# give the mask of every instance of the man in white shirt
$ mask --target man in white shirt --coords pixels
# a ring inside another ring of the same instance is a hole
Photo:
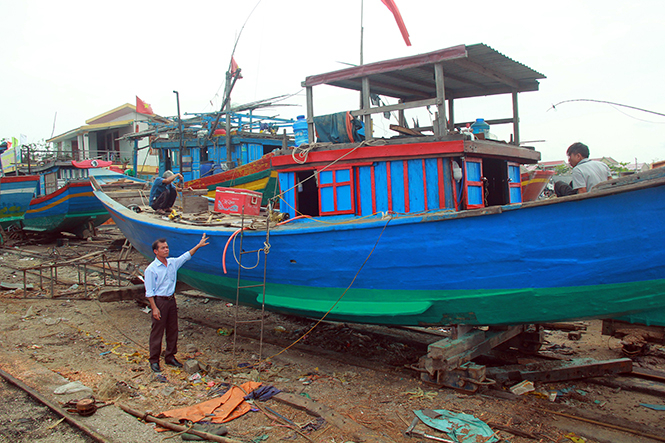
[[[200,241],[195,247],[176,258],[169,258],[169,248],[166,239],[162,238],[155,241],[152,246],[156,258],[145,270],[144,275],[146,292],[152,311],[152,324],[149,349],[150,353],[149,361],[152,372],[161,372],[159,361],[161,353],[162,337],[166,332],[165,364],[177,367],[184,366],[174,357],[177,352],[178,324],[177,307],[175,297],[175,290],[178,270],[200,247],[208,245],[208,238],[204,232]]]
[[[599,183],[611,179],[611,172],[608,166],[602,162],[589,159],[589,150],[587,146],[578,142],[573,144],[567,149],[567,153],[569,164],[573,167],[572,174],[572,181],[570,185],[560,182],[555,182],[555,191],[557,196],[561,196],[586,193]]]

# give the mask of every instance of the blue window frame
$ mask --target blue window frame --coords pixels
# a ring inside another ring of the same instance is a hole
[[[510,203],[522,203],[522,194],[521,173],[519,164],[515,163],[508,163],[509,190]]]
[[[482,160],[480,159],[467,158],[465,162],[466,175],[465,173],[466,205],[466,209],[480,208],[484,207],[484,194],[482,164]]]
[[[319,191],[320,215],[355,214],[354,182],[353,177],[353,172],[351,167],[346,168],[319,170],[318,174],[319,178]]]

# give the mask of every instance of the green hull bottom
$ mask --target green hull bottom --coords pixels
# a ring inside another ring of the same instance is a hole
[[[99,226],[110,218],[110,214],[105,211],[103,212],[81,213],[76,214],[58,215],[39,217],[24,220],[24,228],[26,231],[39,232],[69,232],[82,237],[87,229],[88,222],[92,222],[94,226]]]
[[[607,285],[595,285],[559,288],[550,288],[455,290],[393,290],[351,289],[344,293],[346,288],[305,287],[270,283],[266,285],[265,305],[267,310],[319,319],[327,313],[326,320],[371,324],[424,326],[461,324],[472,325],[499,325],[565,321],[580,319],[616,317],[656,309],[665,309],[665,279]],[[182,281],[213,296],[235,302],[236,296],[237,278],[220,277],[181,268],[178,275]],[[241,290],[238,301],[242,304],[260,308],[262,299],[262,287]],[[241,281],[239,286],[256,285],[256,281]]]
[[[20,223],[24,218],[24,217],[25,216],[22,215],[18,216],[5,216],[0,218],[0,227],[3,229],[7,229],[7,228]]]

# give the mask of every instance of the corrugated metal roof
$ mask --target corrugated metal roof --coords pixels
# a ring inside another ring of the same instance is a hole
[[[424,54],[373,63],[308,77],[302,85],[311,86],[326,84],[361,91],[363,77],[369,77],[371,93],[402,99],[408,101],[436,97],[436,86],[434,80],[434,67],[438,62],[443,65],[446,98],[450,99],[539,90],[539,80],[546,78],[543,74],[509,58],[485,44],[461,45]]]

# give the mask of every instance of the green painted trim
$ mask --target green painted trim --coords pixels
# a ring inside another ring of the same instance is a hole
[[[268,310],[310,317],[319,318],[329,311],[327,319],[360,323],[396,325],[447,325],[451,324],[492,325],[563,321],[577,319],[615,317],[648,310],[665,308],[665,279],[609,285],[593,285],[576,287],[481,290],[449,290],[430,291],[349,289],[339,301],[346,288],[301,287],[270,283],[266,286],[265,304]],[[235,302],[237,277],[218,277],[195,271],[181,269],[178,276],[188,284],[211,295]],[[240,303],[256,307],[261,307],[262,288],[241,289]],[[256,281],[241,281],[240,286],[256,284]]]

